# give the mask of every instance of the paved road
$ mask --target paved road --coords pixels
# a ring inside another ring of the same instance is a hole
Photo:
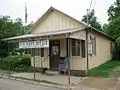
[[[50,87],[45,86],[41,85],[31,84],[26,82],[18,81],[14,80],[6,79],[1,78],[0,81],[0,90],[61,90],[61,89]]]

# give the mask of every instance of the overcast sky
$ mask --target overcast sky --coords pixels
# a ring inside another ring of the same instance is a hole
[[[3,15],[7,15],[11,17],[13,19],[20,17],[24,21],[25,6],[25,2],[27,2],[27,7],[28,11],[27,9],[28,15],[28,23],[32,21],[34,21],[34,22],[51,6],[52,6],[57,9],[58,9],[63,12],[70,15],[71,16],[79,20],[81,20],[83,15],[87,14],[86,13],[86,9],[89,7],[91,0],[0,0],[0,14]],[[92,8],[95,8],[96,14],[97,18],[98,16],[98,21],[102,23],[102,24],[107,23],[108,16],[107,15],[107,11],[109,7],[115,0],[93,0],[93,3]]]

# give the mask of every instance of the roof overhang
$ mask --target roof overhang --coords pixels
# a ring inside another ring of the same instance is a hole
[[[61,35],[65,34],[67,37],[67,34],[70,34],[81,30],[85,30],[82,28],[77,28],[73,29],[69,29],[57,30],[53,31],[43,32],[36,34],[27,34],[19,36],[13,37],[2,39],[4,41],[19,40],[22,39],[26,39],[29,38],[27,39],[31,38],[42,37],[52,36],[57,35]],[[48,37],[48,39],[49,39],[49,38]]]
[[[91,26],[90,26],[85,29],[89,29],[91,33],[91,31],[98,33],[98,34],[103,36],[107,38],[112,41],[114,41],[116,40],[112,38],[108,36],[108,35],[101,31]]]

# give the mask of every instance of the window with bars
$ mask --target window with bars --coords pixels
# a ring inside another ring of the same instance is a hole
[[[76,39],[72,39],[72,56],[80,56],[81,54],[81,41]]]

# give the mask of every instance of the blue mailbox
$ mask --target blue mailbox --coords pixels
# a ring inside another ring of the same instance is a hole
[[[59,72],[67,73],[68,69],[68,61],[67,57],[60,57],[59,64]]]

